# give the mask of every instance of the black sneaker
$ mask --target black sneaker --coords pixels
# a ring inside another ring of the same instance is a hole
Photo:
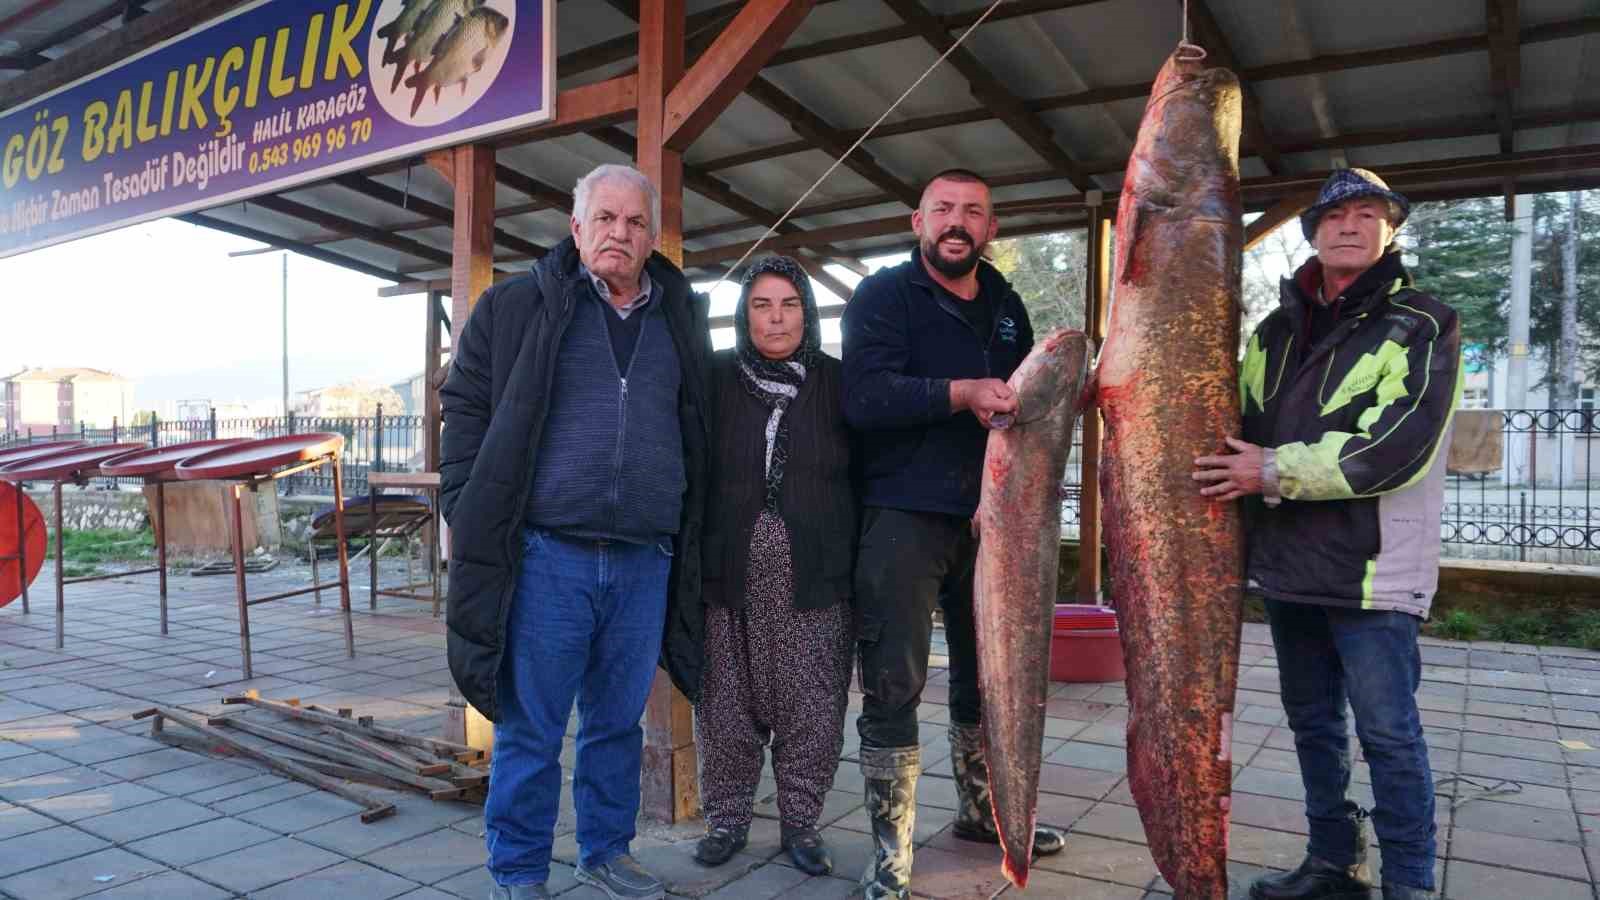
[[[1308,855],[1297,869],[1291,872],[1268,875],[1258,879],[1251,885],[1249,896],[1254,900],[1370,900],[1372,885],[1360,877],[1360,864],[1348,867],[1343,867],[1313,856]]]
[[[580,865],[576,868],[575,875],[578,881],[601,890],[612,900],[663,900],[665,894],[662,882],[646,871],[627,853],[604,864],[591,868]]]
[[[712,867],[723,865],[747,844],[748,828],[711,827],[697,843],[693,859],[702,866]]]
[[[820,834],[813,828],[800,828],[783,836],[783,846],[799,869],[813,876],[829,875],[833,869],[833,861],[829,850]]]

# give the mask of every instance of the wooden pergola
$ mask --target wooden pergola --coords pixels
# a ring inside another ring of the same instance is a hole
[[[476,297],[497,278],[518,274],[566,234],[573,180],[597,163],[632,161],[662,188],[661,250],[697,279],[721,275],[929,64],[989,8],[989,0],[571,0],[558,6],[557,118],[545,124],[182,218],[392,281],[387,296],[425,294],[432,387],[445,359],[444,323],[458,333]],[[1600,19],[1585,0],[1348,0],[1344,3],[1189,0],[1191,38],[1239,75],[1247,90],[1242,175],[1252,241],[1297,215],[1328,171],[1348,164],[1373,168],[1416,201],[1600,187],[1600,72]],[[1150,80],[1179,37],[1182,0],[1007,0],[762,246],[797,256],[821,285],[847,299],[850,287],[827,266],[865,274],[863,259],[910,249],[909,214],[928,175],[951,166],[974,168],[991,177],[1004,237],[1085,228],[1089,242],[1087,330],[1099,337],[1107,304],[1111,215]],[[0,111],[21,104],[237,7],[244,0],[0,0]],[[659,678],[647,712],[646,807],[668,821],[694,815],[698,807],[691,709]],[[1080,597],[1099,596],[1098,419],[1085,420]]]

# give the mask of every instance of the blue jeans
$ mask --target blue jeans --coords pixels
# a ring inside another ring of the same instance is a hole
[[[593,868],[629,852],[639,808],[643,732],[639,724],[652,684],[661,645],[671,547],[566,538],[543,530],[530,528],[509,621],[499,691],[501,717],[497,723],[485,820],[489,871],[498,885],[539,884],[547,880],[562,783],[559,755],[575,697],[579,716],[573,789],[581,864]]]
[[[1310,854],[1341,866],[1356,865],[1364,850],[1357,805],[1346,797],[1352,769],[1345,704],[1354,712],[1356,732],[1371,773],[1375,805],[1371,815],[1381,852],[1383,880],[1432,891],[1435,854],[1434,792],[1430,764],[1415,696],[1420,680],[1421,663],[1417,641],[1420,619],[1407,613],[1351,609],[1267,600],[1266,605],[1279,666],[1282,699],[1294,737],[1305,791]]]

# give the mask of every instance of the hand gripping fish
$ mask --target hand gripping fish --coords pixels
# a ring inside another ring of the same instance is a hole
[[[1128,167],[1119,205],[1114,295],[1109,333],[1097,368],[1098,402],[1106,420],[1101,476],[1112,589],[1128,671],[1127,755],[1130,784],[1156,864],[1180,900],[1223,900],[1228,894],[1226,865],[1231,789],[1231,723],[1237,677],[1242,595],[1243,538],[1237,505],[1203,499],[1191,477],[1195,457],[1225,450],[1224,437],[1238,433],[1240,418],[1237,366],[1243,233],[1238,178],[1241,95],[1237,78],[1225,69],[1205,68],[1179,50],[1163,67],[1154,84]]]
[[[984,738],[994,816],[1004,854],[1003,872],[1017,887],[1025,887],[1032,853],[1060,546],[1060,484],[1068,455],[1090,353],[1088,340],[1081,332],[1058,330],[1037,345],[1008,381],[1020,404],[1010,426],[989,432],[976,525],[980,536],[975,569],[975,615]]]

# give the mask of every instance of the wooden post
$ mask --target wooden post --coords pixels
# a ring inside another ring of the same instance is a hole
[[[1098,471],[1101,447],[1102,421],[1098,406],[1084,412],[1079,517],[1079,564],[1077,594],[1079,603],[1097,603],[1101,601],[1102,571],[1101,563],[1102,535]],[[1085,300],[1086,315],[1085,330],[1098,349],[1104,342],[1111,273],[1111,222],[1102,208],[1100,191],[1091,191],[1090,198],[1087,238]]]
[[[658,250],[677,265],[682,263],[683,164],[681,151],[665,146],[667,97],[684,72],[684,0],[644,0],[640,3],[637,167],[655,183],[662,197]],[[693,734],[693,710],[685,697],[675,689],[666,675],[658,670],[646,708],[641,802],[646,817],[671,824],[696,817],[699,812],[697,757]]]
[[[440,374],[442,367],[442,323],[439,306],[441,301],[440,291],[428,291],[424,300],[426,320],[425,328],[426,350],[423,383],[424,471],[438,472],[440,457],[440,442],[441,410],[439,392],[442,381]]]
[[[495,169],[495,151],[490,145],[479,144],[458,146],[428,154],[427,162],[450,183],[454,189],[451,285],[452,308],[451,319],[451,347],[455,345],[480,294],[493,284]]]

